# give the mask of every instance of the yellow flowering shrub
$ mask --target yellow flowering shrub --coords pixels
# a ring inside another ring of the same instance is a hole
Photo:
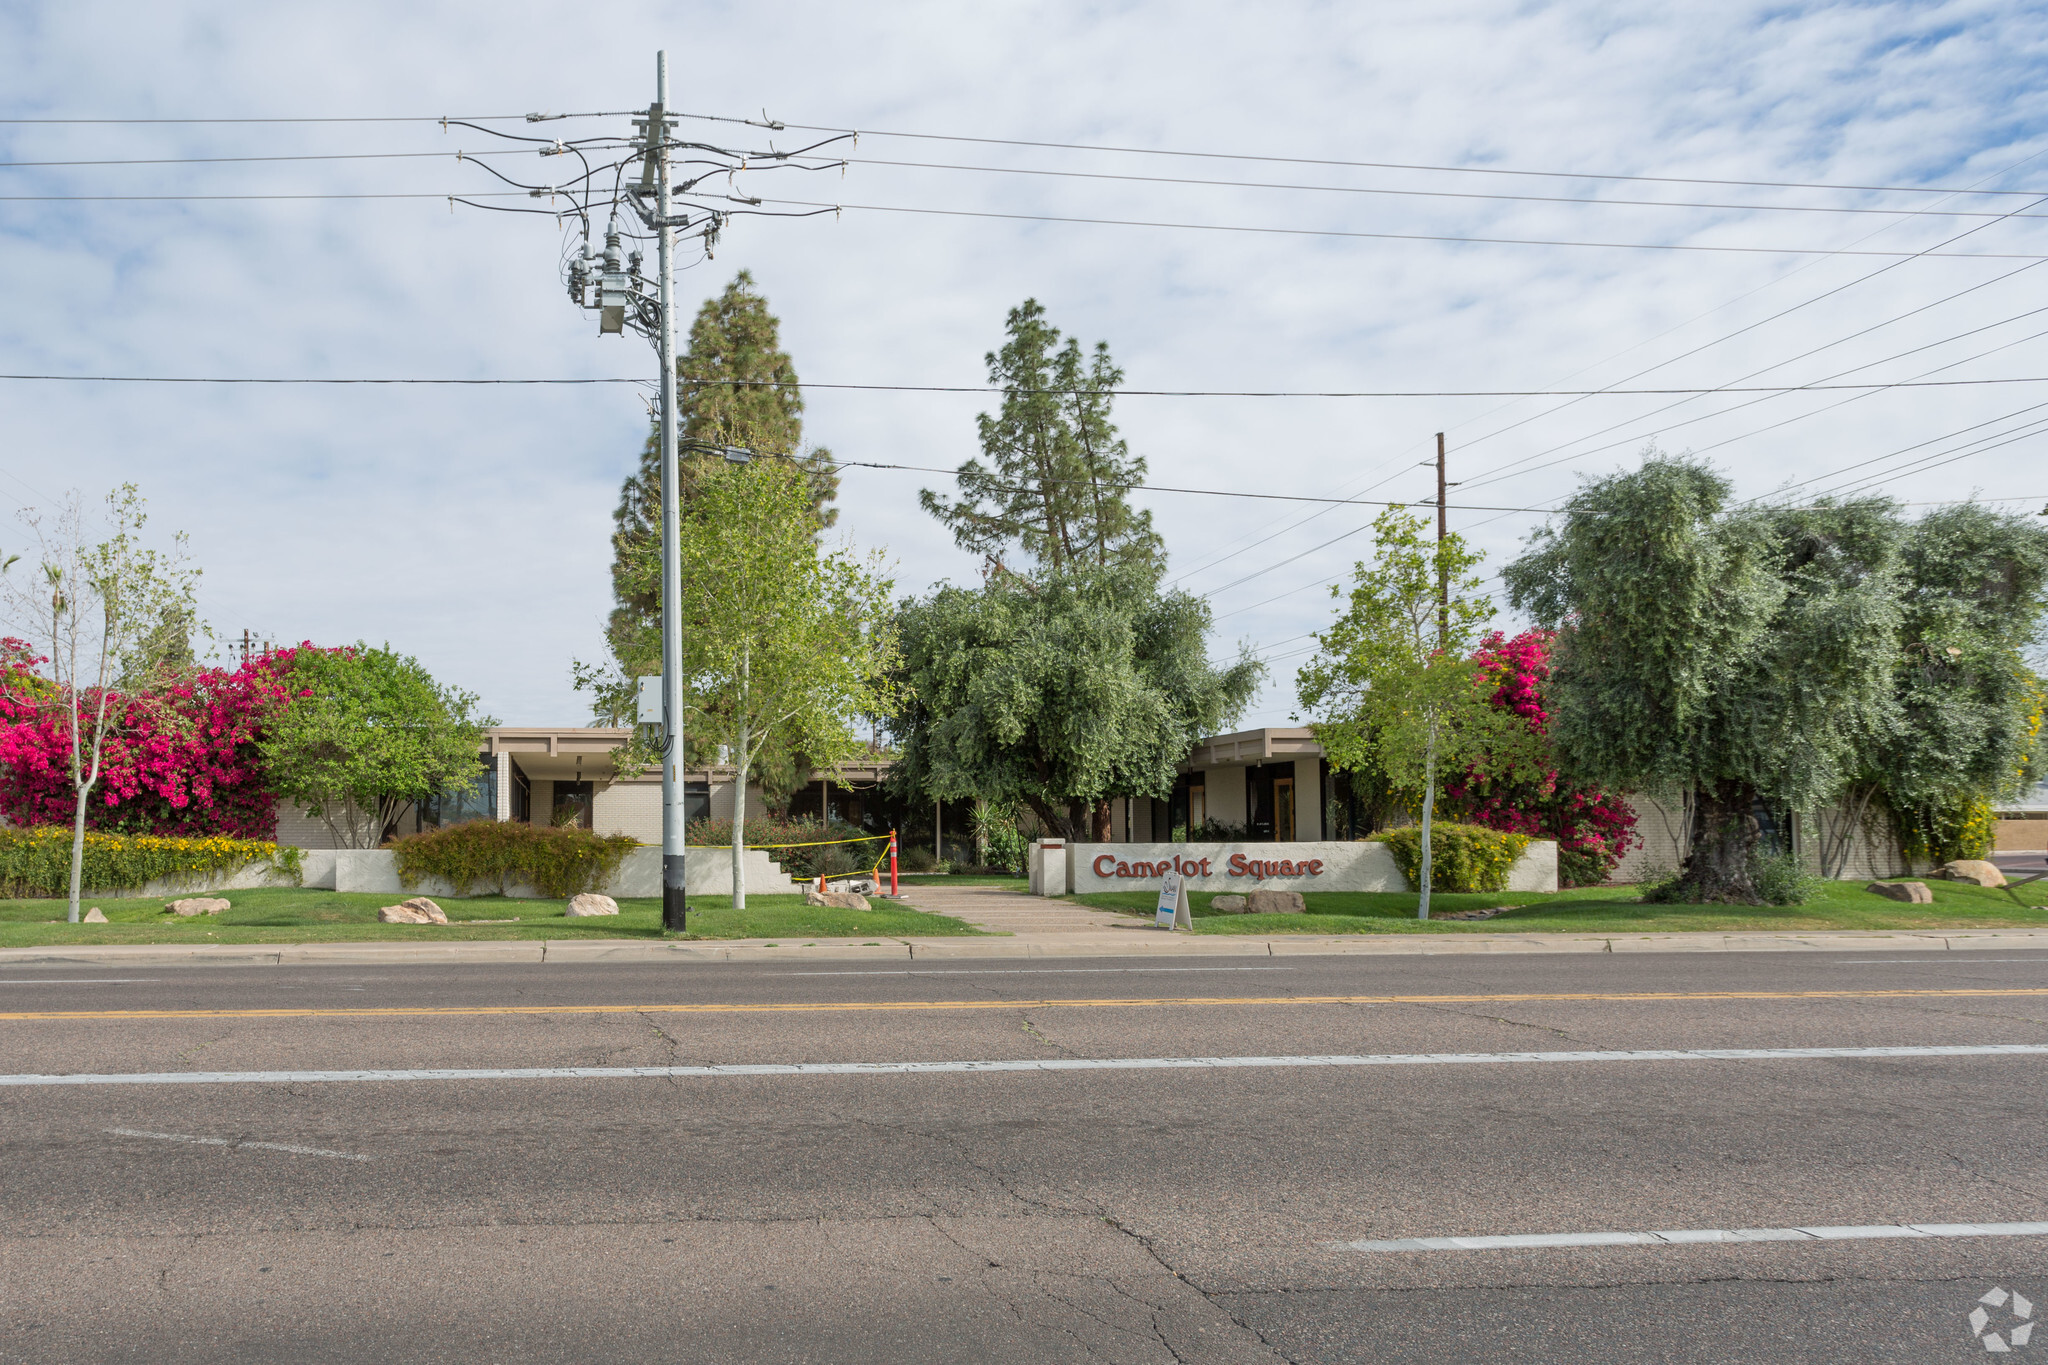
[[[82,863],[82,889],[97,892],[139,889],[155,879],[197,880],[231,874],[253,863],[263,863],[294,884],[300,880],[300,849],[270,842],[215,836],[180,838],[86,832]],[[0,827],[0,895],[11,897],[57,896],[68,893],[72,847],[72,830],[61,826]]]

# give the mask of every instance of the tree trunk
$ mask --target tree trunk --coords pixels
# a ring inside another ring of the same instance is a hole
[[[1418,920],[1427,920],[1429,916],[1433,869],[1431,840],[1434,797],[1434,785],[1436,750],[1435,732],[1432,728],[1425,756],[1425,798],[1422,811],[1418,876],[1419,898]]]
[[[1104,844],[1112,842],[1113,832],[1112,805],[1109,799],[1103,798],[1094,803],[1091,813],[1091,842]]]
[[[1753,873],[1761,828],[1753,812],[1758,794],[1751,785],[1726,779],[1709,788],[1701,788],[1697,795],[1693,842],[1682,868],[1673,900],[1687,903],[1760,905]]]
[[[82,858],[88,790],[81,786],[77,792],[69,883],[69,903],[67,921],[71,923],[79,923],[81,919],[80,903],[81,899]]]
[[[1074,841],[1073,828],[1069,819],[1055,814],[1054,809],[1035,796],[1025,796],[1025,802],[1038,817],[1042,826],[1042,835],[1057,837],[1070,841]]]

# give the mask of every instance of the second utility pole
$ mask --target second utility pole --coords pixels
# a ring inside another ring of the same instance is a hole
[[[655,169],[658,290],[659,302],[661,548],[663,769],[662,776],[662,921],[665,931],[684,931],[687,913],[685,866],[686,784],[680,769],[683,759],[683,669],[680,607],[678,426],[672,255],[671,192],[668,147],[668,80],[666,52],[657,53],[657,94],[646,123],[646,148]],[[744,814],[744,793],[738,808]]]
[[[1447,496],[1445,434],[1440,432],[1436,434],[1437,452],[1436,462],[1437,556],[1437,570],[1439,582],[1439,649],[1447,647],[1448,629],[1448,581],[1441,558],[1443,543],[1447,535],[1447,510],[1445,505]]]

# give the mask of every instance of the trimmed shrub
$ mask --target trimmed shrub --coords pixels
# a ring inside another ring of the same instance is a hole
[[[179,838],[89,832],[85,835],[82,866],[82,889],[96,893],[139,889],[154,879],[197,879],[232,874],[254,863],[263,863],[295,884],[300,880],[301,850],[268,842],[215,836]],[[51,897],[68,895],[73,832],[65,826],[0,827],[0,894],[10,897]]]
[[[1492,893],[1506,890],[1510,868],[1531,843],[1530,836],[1473,825],[1435,820],[1431,830],[1432,890],[1459,893]],[[1371,841],[1385,843],[1410,884],[1419,884],[1421,828],[1416,824],[1372,835]]]
[[[398,876],[409,888],[430,875],[453,883],[458,895],[470,895],[472,887],[485,886],[503,895],[514,881],[526,883],[547,897],[560,899],[601,888],[613,877],[637,841],[626,835],[600,835],[575,827],[551,828],[510,821],[479,820],[393,840],[391,847]]]

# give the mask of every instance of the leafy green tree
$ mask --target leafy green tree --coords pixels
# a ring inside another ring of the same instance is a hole
[[[496,722],[476,712],[475,695],[439,684],[415,658],[360,644],[332,651],[303,646],[293,653],[285,681],[292,700],[267,726],[259,743],[267,770],[279,793],[313,817],[323,819],[340,848],[376,847],[392,836],[405,805],[433,793],[468,790],[478,781],[484,728]]]
[[[777,742],[806,755],[814,767],[827,770],[864,750],[857,728],[861,717],[891,708],[889,674],[895,659],[894,626],[888,606],[893,585],[876,557],[860,558],[846,550],[826,552],[818,545],[813,486],[806,471],[785,460],[704,469],[683,519],[679,546],[684,665],[685,731],[724,749],[734,768],[735,815],[732,838],[734,905],[744,909],[744,799],[750,774],[764,749]]]
[[[1902,823],[1908,842],[1936,860],[1964,852],[1942,847],[1934,831],[1956,820],[1955,812],[2013,794],[2035,754],[2040,682],[2026,666],[2025,655],[2048,608],[2048,527],[2038,517],[2001,513],[1978,504],[1937,509],[1913,524],[1903,547],[1901,646],[1894,683],[1899,722],[1876,749],[1862,789],[1879,789]]]
[[[1527,735],[1490,704],[1494,685],[1469,659],[1493,614],[1490,600],[1474,595],[1482,580],[1470,571],[1482,560],[1455,533],[1437,541],[1426,535],[1424,519],[1392,506],[1376,518],[1374,559],[1356,564],[1347,608],[1329,628],[1317,636],[1318,655],[1297,674],[1297,694],[1334,769],[1383,773],[1395,787],[1421,793],[1419,917],[1428,919],[1433,868],[1431,838],[1439,774],[1485,756],[1494,770],[1510,768]]]
[[[1728,480],[1701,463],[1650,453],[1639,469],[1590,482],[1567,503],[1563,526],[1541,532],[1505,575],[1514,601],[1544,626],[1559,630],[1551,680],[1552,736],[1567,774],[1621,790],[1684,792],[1691,812],[1690,846],[1669,898],[1758,905],[1759,805],[1803,811],[1834,799],[1899,723],[1893,689],[1899,650],[1902,526],[1891,503],[1868,499],[1810,509],[1730,508]]]
[[[1183,593],[1158,593],[1150,566],[1141,563],[1031,578],[996,572],[980,590],[946,586],[900,607],[903,660],[898,679],[904,707],[892,724],[904,751],[896,779],[903,788],[943,800],[982,799],[999,808],[1028,805],[1046,829],[1080,839],[1094,811],[1094,836],[1101,841],[1110,798],[1122,796],[1166,797],[1193,742],[1235,718],[1252,695],[1263,667],[1247,655],[1223,670],[1210,665],[1204,644],[1211,614],[1206,600]]]
[[[960,547],[994,559],[1013,544],[1046,572],[1140,564],[1157,572],[1164,564],[1163,542],[1153,530],[1149,513],[1131,508],[1126,489],[1145,480],[1146,461],[1131,454],[1110,418],[1113,393],[1125,377],[1102,341],[1086,356],[1079,342],[1047,323],[1043,306],[1029,299],[1008,314],[1006,345],[985,357],[990,380],[1005,393],[999,413],[976,418],[986,464],[970,459],[956,471],[960,496],[952,501],[923,489],[919,503],[951,529]]]
[[[186,559],[182,533],[170,554],[146,548],[140,539],[147,520],[145,501],[134,484],[125,484],[107,495],[103,519],[114,534],[101,541],[88,540],[83,505],[75,494],[53,510],[23,509],[21,519],[37,542],[35,571],[13,573],[18,554],[0,566],[0,601],[9,617],[31,623],[49,645],[50,686],[39,690],[39,705],[57,714],[68,741],[66,772],[76,796],[69,888],[68,922],[79,922],[87,802],[101,778],[106,741],[117,722],[145,700],[119,696],[124,674],[132,684],[139,657],[148,655],[168,619],[190,619],[199,571]],[[164,714],[167,724],[179,721],[174,713]]]

